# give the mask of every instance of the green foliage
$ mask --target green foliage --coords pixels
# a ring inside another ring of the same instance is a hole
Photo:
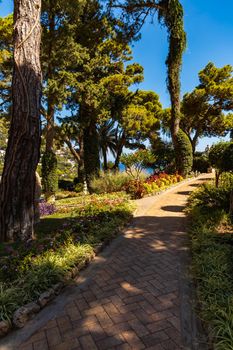
[[[146,189],[143,181],[137,178],[136,179],[132,179],[128,182],[126,184],[124,188],[126,192],[126,193],[130,195],[132,199],[138,199],[142,198],[145,194],[146,193]]]
[[[168,32],[169,44],[169,51],[168,56],[166,62],[168,69],[168,77],[167,79],[168,89],[171,95],[172,109],[177,108],[174,105],[174,97],[177,96],[179,97],[180,89],[180,81],[179,76],[182,63],[182,56],[184,51],[186,47],[186,35],[184,31],[183,14],[183,9],[181,4],[179,0],[162,0],[158,3],[160,7],[158,13],[158,17],[161,23],[163,23],[166,27]]]
[[[177,135],[177,138],[176,143],[177,143],[175,151],[176,152],[175,157],[176,155],[177,168],[178,172],[183,176],[187,176],[191,170],[192,168],[193,162],[193,158],[192,147],[188,137],[184,132],[180,129]]]
[[[191,219],[190,229],[190,233],[192,241],[192,257],[193,255],[192,268],[193,274],[196,280],[199,309],[200,316],[207,326],[209,336],[214,348],[220,350],[233,349],[232,314],[233,300],[232,257],[233,251],[232,246],[233,242],[232,227],[224,210],[225,204],[221,199],[222,193],[217,189],[212,186],[205,186],[192,195],[189,201],[189,207]],[[215,203],[214,210],[209,210],[210,205],[206,208],[209,203]]]
[[[148,150],[140,149],[134,153],[124,154],[122,155],[120,160],[123,165],[125,166],[126,170],[126,172],[130,174],[133,178],[139,179],[139,176],[143,169],[146,169],[147,167],[155,162],[155,158],[152,152]]]
[[[84,191],[84,185],[81,183],[77,183],[75,186],[74,190],[76,191],[74,192],[81,193]]]
[[[23,294],[22,290],[19,286],[17,287],[6,284],[7,283],[0,282],[0,320],[6,320],[11,323],[11,317],[14,311],[21,306],[22,301],[24,302],[25,298]]]
[[[163,171],[168,169],[174,162],[175,155],[173,147],[171,143],[165,142],[163,141],[159,138],[150,138],[151,146],[152,151],[156,158],[155,167]]]
[[[72,191],[74,188],[74,184],[72,180],[68,180],[60,179],[58,181],[58,188],[66,191]]]
[[[230,191],[229,187],[225,186],[220,186],[219,188],[215,188],[212,184],[205,184],[201,186],[199,190],[195,191],[190,197],[190,202],[192,202],[192,205],[197,207],[201,207],[203,211],[207,211],[207,212],[211,210],[213,212],[218,209],[223,209],[226,211],[230,210],[229,209],[229,203]]]
[[[230,190],[232,187],[233,189],[233,173],[231,172],[223,172],[220,177],[220,186],[226,188]]]
[[[130,175],[125,172],[121,172],[117,171],[115,172],[110,171],[106,172],[101,172],[99,177],[94,177],[91,181],[90,186],[93,192],[98,194],[105,193],[117,192],[122,191],[125,187],[126,184],[130,181],[131,177]],[[140,177],[142,180],[146,178],[146,174],[142,173],[141,172]]]
[[[43,154],[42,161],[42,180],[43,190],[48,198],[50,195],[55,195],[56,191],[58,188],[57,167],[57,159],[55,154],[51,151],[50,152],[46,152]]]
[[[232,154],[232,143],[230,142],[220,142],[210,147],[209,155],[209,160],[211,164],[216,170],[216,187],[218,187],[219,181],[219,177],[222,172],[233,169],[233,163],[231,162],[233,157]]]
[[[222,170],[225,171],[233,171],[233,142],[232,142],[228,144],[228,145],[223,153],[222,158]]]
[[[207,156],[203,154],[204,155],[194,155],[193,162],[193,171],[196,171],[202,173],[207,173],[207,172],[210,167],[210,163]]]
[[[199,137],[206,136],[225,136],[233,127],[233,114],[231,113],[226,114],[225,111],[231,111],[233,107],[233,91],[232,86],[233,78],[232,74],[233,70],[232,66],[228,65],[218,69],[213,63],[208,63],[206,67],[199,73],[200,84],[190,93],[184,95],[182,103],[182,111],[181,126],[184,131],[189,135],[192,141],[194,151]]]
[[[11,85],[12,77],[13,55],[13,17],[14,16],[10,15],[0,19],[0,98],[1,102],[0,107],[0,115],[4,115],[9,117],[10,113],[11,99]]]
[[[139,90],[130,101],[130,103],[123,109],[122,113],[122,117],[121,124],[126,134],[133,138],[140,139],[147,137],[152,132],[156,132],[160,126],[159,119],[162,108],[161,104],[160,104],[158,95],[152,91],[143,91]]]

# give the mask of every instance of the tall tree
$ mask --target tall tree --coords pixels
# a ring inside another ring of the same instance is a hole
[[[135,33],[135,31],[140,30],[146,19],[150,14],[153,18],[157,14],[159,22],[165,26],[168,33],[169,49],[166,61],[167,69],[167,86],[170,94],[171,104],[171,133],[174,147],[177,155],[179,152],[179,146],[177,137],[179,129],[180,117],[180,73],[182,62],[182,58],[186,45],[186,35],[184,30],[183,17],[183,9],[179,0],[146,0],[148,1],[140,0],[110,0],[110,6],[122,9],[126,18],[126,22],[128,23],[129,33]],[[177,162],[182,164],[182,158],[177,157]],[[177,164],[177,168],[181,168],[181,164]]]
[[[75,28],[80,19],[85,1],[75,0],[70,1],[60,0],[42,0],[42,14],[41,18],[42,30],[42,48],[41,53],[44,82],[43,96],[44,114],[46,119],[45,138],[45,151],[42,158],[42,177],[46,200],[52,200],[54,196],[57,186],[57,181],[56,166],[57,162],[54,144],[55,130],[55,116],[63,107],[67,102],[67,99],[70,95],[71,88],[74,84],[75,78],[75,69],[83,54],[83,50],[77,41]]]
[[[228,112],[233,111],[233,67],[229,65],[219,68],[218,68],[211,62],[206,65],[204,69],[199,72],[199,78],[200,84],[190,93],[184,95],[182,103],[182,111],[181,126],[182,128],[190,138],[194,152],[199,138],[203,136],[225,136],[233,127],[233,114]]]
[[[13,68],[13,15],[8,16],[0,19],[0,117],[5,116],[9,117],[11,104],[12,101],[11,96],[12,66]]]
[[[41,89],[40,45],[41,35],[40,19],[41,7],[41,0],[14,0],[14,66],[12,88],[13,104],[12,117],[3,173],[0,188],[0,240],[2,241],[18,239],[25,240],[31,237],[33,233],[34,217],[35,172],[39,159],[40,137],[40,111]]]

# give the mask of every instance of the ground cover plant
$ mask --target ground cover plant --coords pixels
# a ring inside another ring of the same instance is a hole
[[[233,303],[233,263],[232,259],[233,253],[233,230],[232,219],[229,215],[231,184],[232,175],[228,173],[222,177],[218,189],[212,184],[203,185],[199,190],[192,194],[189,200],[190,229],[192,253],[192,272],[196,281],[198,305],[198,312],[204,324],[209,336],[210,347],[219,350],[233,349],[233,319],[232,315]]]
[[[124,193],[109,195],[93,195],[82,197],[67,198],[55,201],[55,212],[51,215],[44,216],[36,227],[36,239],[25,242],[15,242],[11,244],[0,244],[0,320],[6,320],[10,321],[13,313],[18,307],[37,299],[41,293],[47,290],[53,285],[63,280],[69,271],[75,266],[80,268],[94,256],[94,252],[96,247],[103,242],[109,241],[112,237],[116,235],[118,229],[128,221],[132,214],[133,207]]]

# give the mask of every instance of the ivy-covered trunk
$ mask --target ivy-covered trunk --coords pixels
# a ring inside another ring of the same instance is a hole
[[[161,2],[162,6],[159,10],[159,19],[166,25],[168,32],[169,45],[169,49],[168,56],[166,62],[168,72],[167,73],[167,85],[170,96],[171,104],[171,125],[170,127],[173,144],[175,150],[176,158],[176,163],[177,169],[182,168],[182,164],[183,160],[179,153],[179,144],[178,137],[180,121],[180,73],[182,65],[182,58],[186,45],[186,35],[184,30],[183,21],[183,8],[179,0],[165,0]]]
[[[40,123],[41,91],[40,43],[41,37],[40,17],[41,7],[41,0],[14,0],[14,66],[12,88],[12,96],[13,102],[12,117],[3,173],[0,188],[0,241],[6,241],[18,239],[26,240],[33,236],[34,216],[35,173],[39,159],[40,141],[41,132]]]

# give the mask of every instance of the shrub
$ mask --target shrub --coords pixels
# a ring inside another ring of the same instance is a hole
[[[105,193],[118,192],[123,190],[125,185],[133,178],[130,175],[125,172],[113,172],[109,171],[107,172],[101,172],[99,177],[95,177],[91,180],[90,185],[91,188],[93,192],[98,194]],[[141,173],[140,175],[140,179],[144,179],[146,178],[146,174],[145,173]]]
[[[220,181],[220,186],[223,187],[228,188],[229,190],[233,188],[233,173],[227,172],[225,172],[221,174]]]
[[[143,197],[146,192],[143,181],[139,179],[132,179],[134,180],[130,180],[125,186],[125,189],[126,193],[130,194],[132,199],[139,199]]]
[[[216,209],[220,209],[229,210],[229,202],[230,192],[228,188],[222,187],[217,188],[210,184],[204,184],[196,191],[190,196],[189,201],[192,205],[193,206],[197,206],[202,208],[207,211],[211,209],[216,210]]]
[[[54,195],[55,195],[56,191],[58,188],[57,166],[57,159],[55,153],[51,151],[47,151],[43,154],[42,159],[42,182],[43,190],[45,193],[47,198],[48,197]]]
[[[233,163],[231,162],[233,158],[232,152],[233,150],[232,143],[230,142],[219,142],[211,147],[209,153],[209,160],[212,166],[215,168],[216,172],[215,171],[216,176],[216,180],[215,182],[217,188],[219,184],[219,179],[222,172],[226,171],[233,170]]]
[[[73,191],[74,189],[74,185],[73,181],[69,180],[59,179],[58,184],[59,189],[62,189],[68,191]]]
[[[140,149],[134,153],[127,154],[123,154],[120,159],[121,163],[125,166],[126,170],[127,173],[133,177],[133,178],[138,179],[140,178],[140,173],[150,165],[154,163],[155,161],[155,157],[152,152],[148,150],[144,150]]]
[[[177,145],[176,152],[177,170],[181,175],[186,177],[191,171],[193,163],[193,159],[192,146],[190,141],[187,135],[180,129],[177,135],[177,139],[176,141]]]
[[[74,191],[78,193],[85,191],[84,190],[84,184],[80,183],[77,183],[75,186]]]
[[[211,165],[209,160],[206,156],[202,155],[197,155],[199,156],[194,156],[193,163],[193,171],[196,171],[202,173],[207,173],[208,171],[208,167],[209,169]]]

